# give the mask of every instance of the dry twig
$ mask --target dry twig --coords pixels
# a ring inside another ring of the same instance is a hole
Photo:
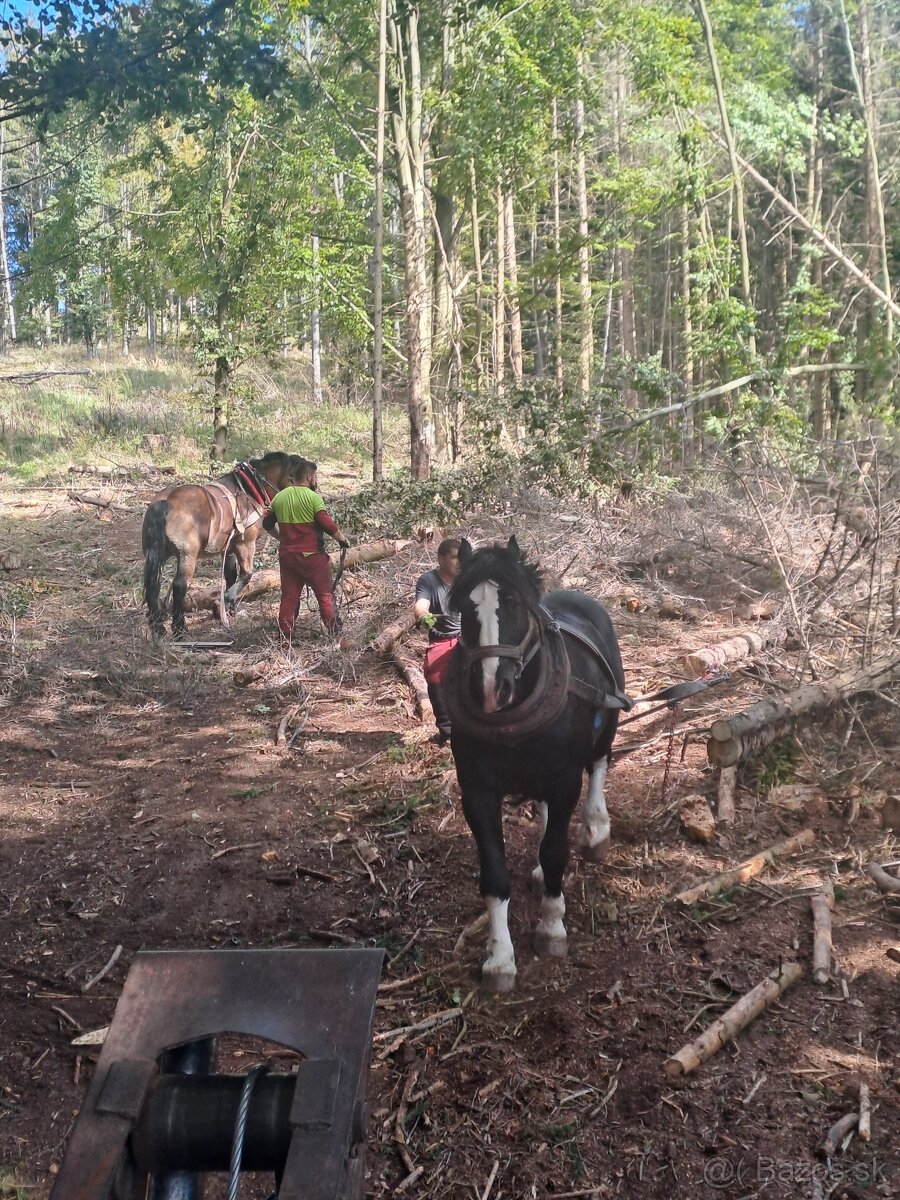
[[[745,882],[759,874],[765,866],[771,864],[775,858],[791,854],[812,844],[815,839],[814,830],[806,828],[797,834],[758,853],[743,861],[734,868],[716,875],[701,883],[678,893],[675,897],[676,902],[688,908],[702,899],[712,897],[733,886]]]

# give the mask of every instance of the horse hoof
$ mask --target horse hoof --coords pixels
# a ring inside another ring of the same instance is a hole
[[[514,990],[517,971],[514,967],[512,970],[506,969],[491,971],[483,966],[482,971],[481,985],[484,990],[496,994],[505,994]]]
[[[600,863],[607,857],[610,846],[610,839],[609,836],[593,844],[585,840],[579,842],[578,849],[580,857],[585,861],[595,863]]]
[[[568,942],[566,935],[549,934],[538,929],[535,933],[535,952],[540,957],[550,957],[561,958],[567,956]]]

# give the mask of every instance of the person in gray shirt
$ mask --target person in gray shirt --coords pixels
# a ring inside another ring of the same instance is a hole
[[[441,542],[437,550],[438,564],[436,569],[423,573],[416,582],[414,612],[418,624],[428,629],[429,645],[425,656],[424,673],[438,730],[436,740],[439,745],[444,745],[450,736],[450,722],[443,694],[442,682],[449,655],[456,643],[460,633],[460,614],[449,609],[448,596],[453,583],[460,570],[459,557],[459,539],[449,538]]]

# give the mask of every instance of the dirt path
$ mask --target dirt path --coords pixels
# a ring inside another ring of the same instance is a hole
[[[479,911],[473,845],[457,805],[451,755],[425,742],[401,683],[352,647],[307,681],[310,721],[292,752],[272,745],[278,716],[295,696],[288,663],[248,689],[231,681],[237,659],[155,649],[146,641],[138,601],[141,492],[121,493],[109,523],[55,491],[0,491],[0,547],[20,550],[22,568],[2,581],[0,812],[0,1196],[47,1194],[97,1055],[71,1046],[74,1034],[108,1024],[133,954],[145,949],[363,944],[387,950],[386,980],[412,980],[380,998],[375,1025],[380,1034],[459,1005],[460,1017],[373,1063],[368,1195],[387,1196],[406,1175],[394,1141],[394,1116],[408,1071],[428,1093],[411,1108],[404,1133],[422,1177],[402,1195],[425,1197],[482,1196],[497,1163],[490,1196],[811,1197],[816,1175],[827,1195],[900,1195],[900,969],[883,955],[898,939],[898,911],[874,892],[859,865],[885,841],[873,807],[864,802],[848,825],[852,779],[830,775],[828,797],[814,813],[779,812],[745,787],[731,844],[698,848],[678,828],[677,798],[691,791],[713,794],[701,738],[673,740],[667,795],[661,795],[669,739],[621,756],[609,779],[614,848],[602,868],[573,862],[567,888],[570,957],[564,962],[537,961],[527,950],[538,907],[526,890],[538,836],[529,810],[509,810],[506,827],[515,891],[510,922],[521,966],[517,992],[509,998],[482,997],[476,988],[481,946],[453,958],[458,933]],[[807,978],[687,1083],[673,1088],[662,1073],[662,1060],[787,956],[809,963],[812,931],[804,884],[831,863],[836,869],[835,941],[849,999],[836,981],[817,989]],[[807,823],[815,825],[818,840],[809,853],[688,914],[667,902],[680,887]],[[717,618],[698,631],[617,610],[632,692],[672,678],[679,645],[716,636]],[[873,1139],[827,1164],[816,1152],[830,1124],[853,1105],[861,1079],[873,1088]],[[263,648],[272,626],[272,604],[255,604],[237,628],[237,652]],[[881,788],[898,751],[889,716],[876,714],[866,728],[883,761]],[[666,731],[665,717],[634,725],[619,738],[622,748]],[[121,961],[85,996],[79,989],[122,944]],[[311,619],[299,659],[322,659],[322,643]],[[708,697],[679,713],[679,722],[715,710]],[[212,619],[197,617],[192,629],[217,631]],[[739,708],[734,689],[717,702]],[[803,764],[813,776],[834,764]]]

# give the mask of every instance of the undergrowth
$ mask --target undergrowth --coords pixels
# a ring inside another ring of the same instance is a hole
[[[112,354],[90,361],[71,347],[41,353],[21,349],[5,357],[3,376],[43,370],[74,373],[49,376],[31,383],[16,380],[0,381],[0,467],[22,483],[45,481],[64,476],[70,465],[106,468],[147,462],[176,469],[178,476],[207,475],[212,417],[211,381],[198,376],[190,360],[172,355],[164,361]],[[371,473],[371,413],[365,405],[338,403],[327,395],[319,405],[312,403],[305,364],[287,359],[271,369],[253,368],[235,377],[230,395],[228,461],[259,454],[268,449],[283,449],[368,478]],[[384,419],[386,451],[405,455],[405,410],[385,406]]]

